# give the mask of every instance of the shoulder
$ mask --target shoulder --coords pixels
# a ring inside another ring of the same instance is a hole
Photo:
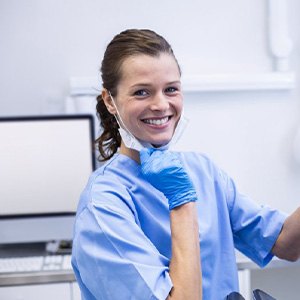
[[[231,185],[231,178],[210,158],[206,155],[201,153],[193,152],[180,152],[181,159],[190,177],[195,184],[199,184],[200,186],[204,186],[213,188],[213,189],[217,188],[227,193],[229,188],[230,192],[232,190]]]
[[[115,156],[92,173],[86,186],[81,195],[78,209],[78,213],[87,207],[97,209],[105,207],[110,207],[120,210],[128,210],[132,205],[132,201],[131,196],[128,190],[131,178],[135,172],[135,164],[117,155]]]
[[[186,167],[193,170],[194,169],[211,174],[217,172],[218,172],[218,168],[212,160],[205,154],[197,152],[180,152],[180,154],[182,161]]]

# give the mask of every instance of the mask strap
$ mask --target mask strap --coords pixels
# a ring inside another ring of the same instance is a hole
[[[132,137],[134,137],[131,133],[127,128],[122,119],[119,112],[113,97],[112,96],[110,91],[108,91],[108,93],[111,99],[115,109],[116,109],[116,114],[114,116],[120,128],[124,128]],[[121,125],[122,123],[122,127]]]

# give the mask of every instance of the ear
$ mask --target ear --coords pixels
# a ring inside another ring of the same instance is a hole
[[[116,108],[108,91],[109,90],[103,89],[101,94],[102,96],[102,98],[105,104],[107,109],[110,113],[114,115],[115,114],[117,113]]]

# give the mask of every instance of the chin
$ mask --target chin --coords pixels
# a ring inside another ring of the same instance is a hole
[[[150,144],[155,148],[159,148],[165,145],[166,144],[158,144],[160,145],[156,144]]]
[[[171,137],[163,138],[164,137],[158,138],[156,136],[156,140],[155,138],[151,139],[150,138],[148,139],[139,139],[142,141],[146,143],[151,144],[154,148],[158,148],[166,145],[172,140],[172,135]]]
[[[162,142],[156,142],[152,143],[151,141],[151,143],[154,148],[157,148],[162,147],[166,145],[171,141],[169,140]]]

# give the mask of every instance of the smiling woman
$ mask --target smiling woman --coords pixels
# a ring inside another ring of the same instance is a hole
[[[121,70],[121,79],[117,87],[114,99],[105,88],[102,93],[102,97],[108,110],[111,114],[116,115],[122,124],[126,124],[126,130],[141,141],[149,143],[157,147],[162,146],[170,141],[172,137],[182,111],[182,98],[179,69],[175,60],[172,55],[163,53],[156,56],[142,55],[136,55],[125,60],[122,65]],[[121,142],[121,147],[120,152],[124,154],[128,151]]]
[[[103,133],[97,141],[100,152],[103,160],[110,159],[121,144],[121,138],[118,131],[118,121],[112,116],[116,116],[129,133],[143,141],[151,142],[155,145],[161,145],[167,143],[171,138],[181,113],[182,107],[182,96],[180,79],[181,73],[180,68],[170,45],[164,38],[149,30],[130,30],[117,35],[108,46],[103,59],[101,68],[103,83],[103,92],[98,97],[97,111],[101,119],[101,124],[103,128]],[[121,145],[121,151],[127,151]]]
[[[265,266],[272,258],[274,254],[293,261],[300,256],[300,235],[299,210],[288,218],[282,213],[256,204],[247,197],[239,193],[232,179],[205,156],[197,153],[175,152],[169,148],[183,122],[183,99],[180,80],[181,72],[171,47],[165,39],[152,31],[132,29],[117,34],[107,47],[101,67],[103,86],[102,94],[97,97],[97,110],[104,130],[96,142],[105,163],[92,175],[81,197],[77,212],[73,242],[72,265],[84,299],[160,299],[221,300],[234,291],[238,291],[238,280],[235,253],[235,247],[261,266]]]
[[[144,152],[141,157],[144,161],[143,168],[139,168],[140,160],[140,153],[128,146],[125,139],[128,135],[142,145],[154,149],[163,147],[171,141],[181,116],[183,99],[181,90],[180,69],[170,46],[164,38],[149,30],[128,30],[116,36],[107,47],[102,64],[103,91],[98,97],[97,111],[101,119],[103,134],[96,140],[103,160],[115,161],[111,171],[106,168],[105,175],[98,184],[92,184],[96,194],[85,197],[81,201],[76,224],[73,253],[73,265],[84,299],[202,299],[199,232],[196,204],[197,197],[194,187],[178,157],[175,153],[164,159],[164,167],[157,171],[155,164],[147,163],[150,153]],[[144,172],[146,189],[142,194],[150,205],[149,217],[159,206],[163,209],[157,211],[165,220],[159,228],[151,226],[152,221],[146,222],[145,226],[141,226],[148,217],[146,211],[140,215],[132,212],[141,209],[131,201],[129,185],[133,188],[132,193],[139,186],[144,189],[142,182],[134,187],[130,182],[135,180],[137,172]],[[92,252],[84,250],[90,238],[94,239],[96,248]],[[155,189],[155,178],[165,179],[162,188]],[[158,229],[165,233],[155,241],[150,238]],[[124,178],[113,175],[118,170],[127,170]],[[91,266],[97,267],[91,272],[96,276],[90,279]],[[103,189],[103,195],[97,193],[98,188]],[[106,180],[110,182],[106,188],[103,184]],[[180,190],[173,187],[175,181]],[[119,162],[113,159],[117,157],[121,158]],[[96,224],[89,223],[95,218]],[[169,241],[163,247],[164,241]],[[119,148],[119,155],[115,155]]]

